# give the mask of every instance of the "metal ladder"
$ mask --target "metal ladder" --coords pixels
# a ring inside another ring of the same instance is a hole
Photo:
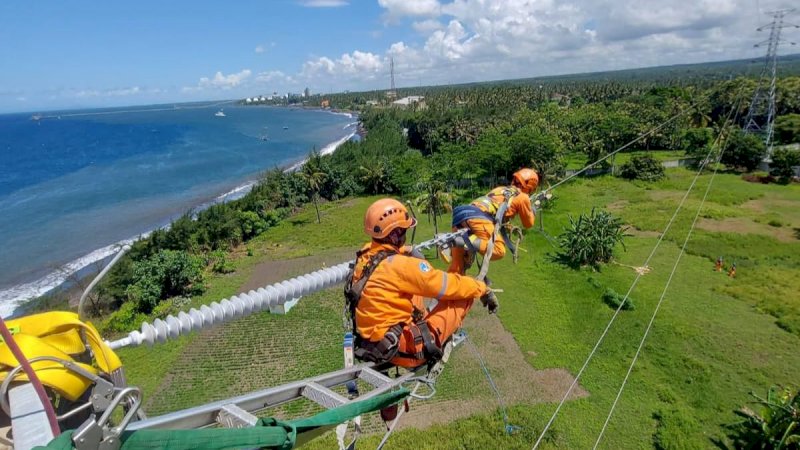
[[[253,426],[257,421],[256,413],[265,409],[301,398],[305,398],[314,402],[326,409],[334,408],[350,402],[364,400],[395,389],[418,376],[418,372],[410,371],[397,378],[390,378],[379,371],[392,366],[371,364],[360,364],[351,367],[290,383],[253,392],[239,396],[130,423],[126,430],[157,429],[188,429],[201,428],[216,425],[233,428]],[[360,380],[370,385],[374,388],[352,400],[330,389],[350,382]],[[420,366],[420,371],[427,366]]]

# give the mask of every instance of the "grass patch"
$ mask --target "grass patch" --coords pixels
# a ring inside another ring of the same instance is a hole
[[[602,448],[707,448],[726,440],[724,425],[736,420],[733,410],[749,401],[748,393],[775,384],[792,385],[800,368],[800,307],[796,300],[800,244],[781,242],[765,236],[695,230],[638,362],[602,442]],[[331,370],[341,366],[341,291],[336,288],[304,299],[288,316],[255,315],[166,345],[122,351],[131,383],[144,386],[151,411],[165,411]],[[641,266],[658,239],[647,235],[626,237],[626,251],[615,254],[620,265],[604,265],[599,271],[567,269],[553,260],[554,250],[542,234],[528,230],[518,265],[509,258],[492,264],[493,284],[503,289],[499,317],[534,368],[564,368],[576,374],[614,311],[598,300],[606,289],[626,293],[636,274],[629,266]],[[665,284],[710,175],[703,175],[651,262],[651,272],[641,278],[634,292],[636,308],[620,315],[579,382],[591,395],[566,403],[546,439],[545,448],[591,448]],[[552,404],[510,404],[509,421],[523,429],[514,435],[505,434],[498,412],[490,410],[496,403],[466,349],[460,349],[440,381],[438,399],[474,399],[489,405],[489,411],[419,430],[407,429],[396,432],[390,444],[395,448],[491,448],[530,449],[556,405]],[[255,261],[266,259],[278,260],[362,244],[361,219],[372,198],[323,204],[323,224],[316,224],[312,207],[247,244],[255,257],[234,259],[235,273],[212,280],[210,292],[193,303],[216,300],[236,293]],[[645,186],[608,177],[577,180],[558,190],[559,204],[542,217],[547,234],[558,235],[568,221],[567,216],[617,202],[622,219],[641,230],[661,231],[694,174],[684,169],[667,170],[667,179]],[[779,187],[744,182],[734,175],[718,174],[707,203],[710,216],[762,218],[769,214],[793,229],[800,227],[798,186]],[[713,261],[720,255],[737,264],[737,279],[713,271]],[[334,437],[329,434],[311,443],[308,448],[332,448]],[[423,216],[416,240],[420,241],[433,234]],[[452,414],[446,403],[430,414],[432,419]],[[375,447],[381,436],[367,436],[360,446]],[[541,387],[521,378],[517,382],[533,391]],[[294,406],[289,412],[303,415],[305,410]]]

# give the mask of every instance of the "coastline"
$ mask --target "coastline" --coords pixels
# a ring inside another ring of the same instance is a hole
[[[36,280],[15,285],[0,291],[0,315],[4,318],[12,317],[18,312],[24,312],[26,305],[48,295],[63,291],[67,292],[75,288],[75,278],[81,278],[94,275],[98,271],[88,270],[90,266],[100,263],[111,258],[123,246],[145,238],[156,229],[169,228],[169,223],[163,227],[158,227],[145,233],[127,238],[117,242],[91,251],[84,255],[57,268],[46,275]],[[236,200],[245,196],[258,183],[257,179],[250,179],[227,191],[197,205],[195,211],[203,210],[215,204]],[[337,148],[357,134],[358,120],[344,125],[343,130],[356,127],[343,137],[324,146],[320,152],[323,156],[332,154]],[[293,172],[299,170],[308,159],[305,158],[296,163],[285,164],[281,169],[285,172]],[[329,110],[319,109],[320,111],[335,114],[343,114],[353,118],[355,114],[335,112]],[[173,219],[166,218],[170,223]]]

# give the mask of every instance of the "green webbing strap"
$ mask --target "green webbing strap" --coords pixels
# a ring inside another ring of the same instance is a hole
[[[336,425],[366,413],[382,409],[403,400],[410,392],[404,388],[361,401],[352,402],[308,418],[289,421],[279,421],[271,418],[261,419],[254,427],[235,429],[161,430],[141,430],[124,432],[121,437],[121,449],[126,450],[154,449],[185,450],[195,449],[204,450],[220,450],[244,448],[264,448],[280,450],[292,449],[299,443],[304,443]],[[45,447],[37,447],[43,450],[72,450],[72,431],[67,431],[52,441]]]

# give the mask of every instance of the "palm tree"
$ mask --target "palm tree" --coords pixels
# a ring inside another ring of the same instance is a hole
[[[302,178],[306,181],[316,212],[318,220],[318,223],[321,223],[321,217],[318,205],[319,193],[322,188],[324,182],[328,175],[320,166],[320,155],[314,150],[305,164],[301,173]]]
[[[452,210],[453,194],[445,190],[445,182],[431,180],[427,182],[422,182],[418,184],[418,189],[423,192],[411,202],[423,210],[428,216],[429,221],[433,217],[434,233],[438,235],[438,217],[445,212]]]
[[[359,170],[361,173],[361,179],[365,186],[371,194],[377,194],[383,192],[385,189],[388,176],[386,164],[381,158],[369,158],[359,166]]]

